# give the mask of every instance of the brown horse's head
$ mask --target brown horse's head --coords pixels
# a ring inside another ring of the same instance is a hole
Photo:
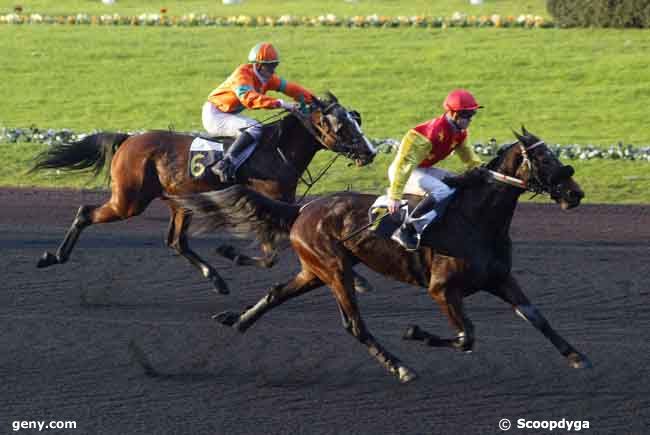
[[[572,177],[575,169],[568,165],[563,165],[556,155],[552,152],[544,142],[529,132],[522,125],[522,134],[513,131],[518,141],[499,152],[500,156],[496,160],[500,161],[499,168],[504,174],[517,177],[525,182],[527,190],[537,193],[546,193],[565,210],[578,206],[585,194],[578,184]]]
[[[365,136],[360,127],[361,117],[357,111],[349,111],[341,105],[333,94],[327,92],[327,98],[323,100],[315,99],[311,119],[313,125],[320,135],[319,141],[327,148],[334,152],[342,154],[355,161],[358,166],[363,166],[372,162],[377,152],[369,139]]]

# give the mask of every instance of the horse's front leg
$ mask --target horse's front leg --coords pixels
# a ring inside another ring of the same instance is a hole
[[[562,355],[566,357],[571,368],[590,368],[592,365],[588,358],[579,352],[554,330],[542,314],[528,299],[512,275],[510,275],[499,287],[491,292],[513,306],[515,313],[530,323],[549,339]]]
[[[191,220],[191,216],[182,209],[171,208],[171,215],[167,237],[167,245],[189,261],[192,265],[199,269],[202,275],[211,282],[217,292],[221,294],[229,294],[229,290],[227,284],[214,268],[207,263],[199,256],[189,248],[186,232]]]
[[[431,280],[428,291],[433,300],[437,302],[441,310],[448,318],[452,327],[456,330],[457,335],[453,338],[443,338],[425,331],[415,325],[410,326],[403,335],[403,339],[421,341],[428,346],[437,347],[447,347],[464,352],[471,352],[474,344],[474,326],[465,313],[462,299],[464,294],[463,289],[456,285],[450,285],[450,278],[455,272],[458,266],[451,258],[449,261],[432,266]]]
[[[260,246],[264,255],[261,257],[250,257],[240,252],[234,247],[230,245],[221,245],[216,248],[216,253],[228,259],[238,266],[254,266],[262,268],[271,268],[277,263],[279,248],[269,243],[262,243]]]

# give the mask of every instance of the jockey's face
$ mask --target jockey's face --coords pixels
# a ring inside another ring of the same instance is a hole
[[[258,73],[266,80],[270,79],[274,73],[278,65],[278,63],[265,63],[263,64],[258,64],[257,67]]]
[[[462,130],[467,129],[473,117],[476,113],[476,110],[462,110],[464,111],[451,112],[451,117],[458,128]]]

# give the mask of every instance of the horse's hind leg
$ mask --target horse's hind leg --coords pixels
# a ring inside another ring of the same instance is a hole
[[[549,339],[562,355],[566,357],[570,366],[574,368],[587,368],[591,367],[591,363],[587,357],[579,352],[554,330],[538,309],[530,302],[519,286],[514,277],[510,276],[495,290],[491,292],[513,306],[515,313],[530,323]]]
[[[229,290],[226,283],[214,268],[207,263],[193,251],[189,247],[186,234],[187,229],[191,221],[191,216],[182,209],[174,208],[170,208],[171,214],[167,237],[167,245],[176,251],[177,253],[185,258],[200,271],[203,276],[211,282],[217,292],[221,294],[228,294]]]
[[[55,254],[45,251],[44,253],[37,263],[37,268],[44,268],[56,264],[62,264],[66,262],[80,235],[84,228],[92,224],[90,214],[97,206],[82,205],[78,210],[74,220],[65,235]]]
[[[255,266],[263,268],[271,268],[276,264],[278,255],[278,248],[267,244],[261,244],[261,248],[264,254],[264,257],[250,257],[242,254],[230,245],[221,245],[216,248],[216,253],[230,260],[237,266]],[[372,291],[373,287],[365,278],[355,271],[353,271],[354,287],[358,293],[363,293]]]
[[[58,248],[55,255],[46,251],[38,262],[37,267],[42,268],[57,264],[62,264],[67,261],[82,231],[87,227],[94,224],[107,223],[128,218],[142,212],[146,207],[150,203],[151,199],[132,201],[126,200],[127,196],[114,191],[110,200],[101,206],[89,205],[82,205],[78,210],[76,216]]]
[[[237,313],[226,311],[214,316],[214,319],[225,325],[231,326],[241,332],[245,332],[254,323],[268,311],[288,300],[322,286],[323,282],[313,274],[303,269],[298,275],[285,284],[273,286],[268,293],[253,306],[248,308],[241,313]]]
[[[353,286],[353,277],[352,268],[345,263],[341,271],[331,271],[327,275],[331,277],[328,283],[336,298],[345,330],[366,346],[370,354],[377,359],[382,366],[392,374],[396,376],[400,382],[405,383],[414,380],[417,376],[415,372],[406,366],[397,358],[385,349],[374,337],[368,330],[362,318],[357,304],[355,292]]]

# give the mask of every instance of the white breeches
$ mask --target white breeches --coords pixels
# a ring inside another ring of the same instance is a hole
[[[442,178],[453,174],[448,171],[434,167],[426,168],[417,167],[412,172],[405,186],[404,191],[405,194],[411,194],[423,196],[429,193],[433,195],[435,199],[439,201],[450,195],[454,190],[441,181]],[[394,176],[394,166],[390,165],[388,172],[389,179],[392,183]]]
[[[259,122],[251,118],[238,114],[226,113],[219,110],[210,102],[205,102],[202,109],[202,120],[203,126],[207,133],[212,136],[223,136],[238,137],[243,128],[252,136],[253,136],[256,142],[260,139],[262,132],[262,128]]]

